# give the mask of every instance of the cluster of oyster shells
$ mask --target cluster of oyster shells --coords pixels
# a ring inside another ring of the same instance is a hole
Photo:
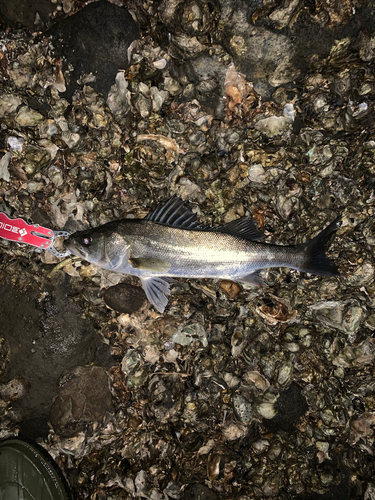
[[[250,20],[224,2],[174,0],[131,5],[135,18],[149,29],[134,48],[129,68],[119,71],[108,95],[98,94],[84,76],[70,102],[62,96],[69,74],[56,59],[49,39],[13,29],[1,35],[0,135],[3,151],[0,160],[0,211],[38,223],[73,232],[124,217],[144,217],[152,207],[176,193],[194,205],[205,225],[217,225],[252,214],[269,243],[290,244],[308,240],[340,214],[343,223],[328,252],[338,265],[340,276],[329,278],[310,276],[286,269],[272,269],[264,276],[270,288],[253,288],[226,282],[183,280],[175,283],[166,313],[160,316],[137,292],[138,281],[76,261],[66,262],[51,275],[52,282],[68,279],[72,294],[111,351],[113,364],[103,383],[112,394],[112,404],[97,405],[102,411],[75,416],[74,424],[58,403],[65,393],[60,391],[52,409],[50,434],[41,442],[61,466],[78,498],[148,498],[153,500],[195,498],[317,498],[342,492],[342,498],[375,498],[373,467],[375,411],[374,190],[374,35],[365,30],[355,38],[336,40],[327,56],[311,56],[308,70],[296,65],[289,37],[278,38],[277,30],[298,27],[303,15],[330,30],[351,19],[362,2],[344,2],[346,8],[327,2],[270,2],[251,12]],[[38,264],[29,269],[12,265],[14,286],[28,287],[38,269],[41,291],[58,259],[27,247],[0,241],[0,273],[5,276],[14,258]],[[28,384],[18,378],[0,384],[1,438],[18,433],[19,413],[12,411],[12,402],[23,398]],[[251,38],[285,52],[277,65],[275,53],[269,49],[268,71],[247,76],[245,59]],[[0,339],[0,374],[4,374],[11,358],[6,342]],[[240,26],[243,19],[243,30],[225,35],[226,25]],[[82,398],[95,397],[81,384]]]

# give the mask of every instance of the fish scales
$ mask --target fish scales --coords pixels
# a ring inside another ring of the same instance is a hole
[[[340,220],[336,219],[309,242],[285,246],[268,244],[261,242],[264,236],[257,228],[253,219],[249,217],[240,218],[217,228],[205,228],[188,206],[179,198],[174,196],[164,204],[160,205],[143,219],[125,219],[110,222],[96,228],[85,231],[79,231],[70,236],[66,244],[68,251],[100,267],[126,274],[138,276],[149,300],[162,313],[168,302],[171,278],[218,278],[260,285],[265,284],[259,273],[263,269],[271,267],[287,267],[324,276],[332,276],[337,274],[336,265],[325,256],[325,246],[331,236],[340,225]]]
[[[151,259],[156,258],[162,261],[172,263],[169,271],[165,273],[158,272],[150,267],[149,271],[159,275],[178,277],[203,278],[229,278],[240,277],[251,272],[256,269],[268,267],[281,267],[286,266],[296,268],[302,264],[301,254],[291,246],[279,246],[253,242],[228,234],[211,231],[183,229],[159,225],[146,221],[136,222],[130,221],[120,221],[117,230],[120,237],[122,233],[132,240],[131,253],[136,258],[140,256]],[[125,263],[126,269],[121,272],[128,272],[129,263]]]

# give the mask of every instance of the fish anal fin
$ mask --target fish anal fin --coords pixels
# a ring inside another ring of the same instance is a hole
[[[153,272],[167,272],[170,268],[170,264],[167,262],[159,259],[153,258],[143,258],[129,257],[129,261],[134,268],[148,271]]]
[[[266,284],[260,274],[260,270],[259,270],[250,274],[237,279],[237,281],[250,284],[256,286],[266,286]]]
[[[163,313],[168,302],[168,299],[166,295],[170,295],[170,286],[168,282],[164,278],[160,277],[141,277],[141,283],[144,290],[148,299],[155,308],[161,313]]]
[[[253,218],[249,217],[242,217],[217,228],[213,228],[212,231],[216,231],[228,234],[252,241],[256,241],[263,240],[265,236],[257,227],[255,222]]]

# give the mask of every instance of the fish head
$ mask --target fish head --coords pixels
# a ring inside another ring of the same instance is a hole
[[[93,229],[78,231],[74,233],[65,241],[65,245],[71,254],[75,255],[99,267],[111,269],[117,266],[127,254],[131,243],[125,237],[120,235],[116,229],[112,226],[112,222]]]
[[[65,241],[65,245],[69,252],[91,263],[99,265],[100,262],[103,256],[103,252],[105,245],[104,235],[101,231],[89,230],[84,230],[82,231],[78,231],[74,233]]]

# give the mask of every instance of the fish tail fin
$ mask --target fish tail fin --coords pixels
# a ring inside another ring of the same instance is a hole
[[[341,219],[337,218],[321,232],[311,240],[308,242],[297,246],[304,255],[304,260],[302,265],[299,270],[305,272],[323,276],[333,276],[339,274],[336,265],[325,255],[325,248],[329,239],[337,230],[341,225]]]

